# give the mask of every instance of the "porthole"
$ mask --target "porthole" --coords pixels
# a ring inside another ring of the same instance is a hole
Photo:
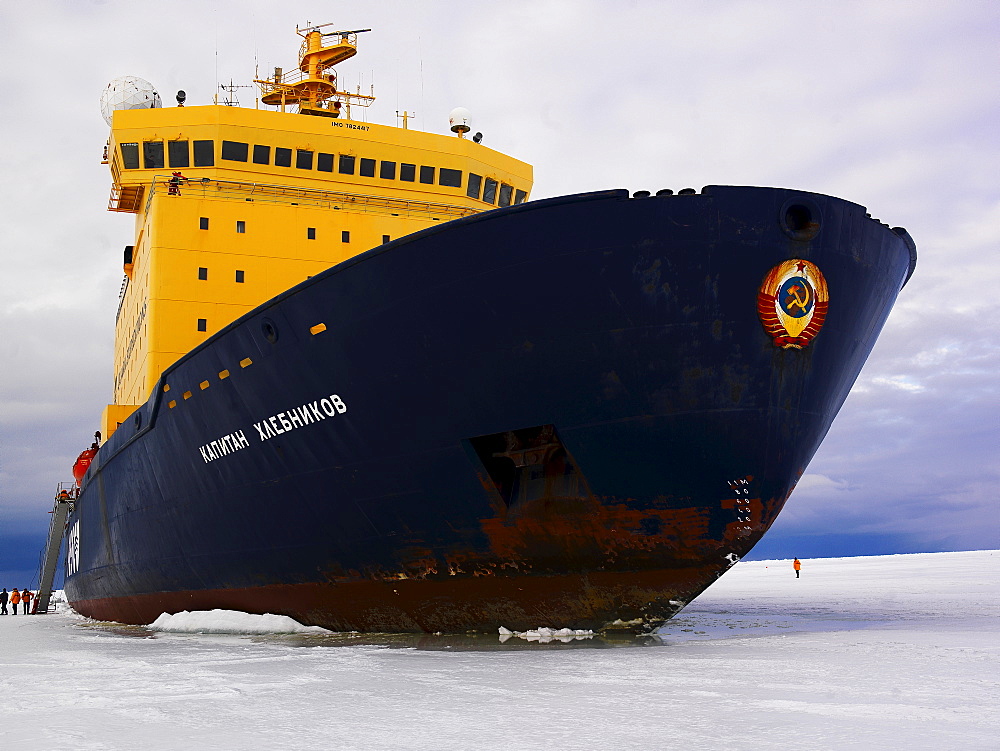
[[[261,324],[261,330],[268,342],[274,344],[278,339],[278,331],[273,321],[265,318]]]
[[[134,416],[134,425],[136,431],[140,430],[142,425],[142,416],[141,412],[136,412]]]
[[[808,241],[817,236],[821,228],[821,212],[818,204],[811,199],[804,197],[797,197],[788,201],[782,206],[779,216],[779,223],[784,233],[793,239],[799,241]]]

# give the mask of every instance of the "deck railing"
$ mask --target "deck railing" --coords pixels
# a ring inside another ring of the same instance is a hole
[[[478,213],[480,209],[425,201],[263,183],[216,180],[208,178],[183,179],[178,183],[172,183],[173,177],[156,175],[146,193],[146,211],[155,195],[194,196],[199,198],[248,201],[277,204],[310,206],[335,210],[347,210],[359,212],[369,212],[398,216],[415,216],[440,221],[446,221]]]

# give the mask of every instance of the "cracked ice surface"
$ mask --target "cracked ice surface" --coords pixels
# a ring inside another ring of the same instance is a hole
[[[79,751],[102,749],[306,749],[436,751],[624,748],[729,749],[995,749],[1000,723],[1000,550],[842,559],[803,559],[802,577],[796,580],[789,561],[740,562],[663,629],[657,639],[620,645],[609,638],[498,641],[496,632],[477,644],[428,635],[395,644],[324,634],[190,634],[94,623],[67,612],[43,616],[0,616],[0,703],[5,747]],[[211,614],[190,614],[204,624]]]

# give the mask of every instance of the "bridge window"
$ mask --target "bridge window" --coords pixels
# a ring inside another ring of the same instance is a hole
[[[496,195],[497,181],[491,178],[486,178],[483,191],[482,200],[490,204],[495,204],[496,200]]]
[[[313,158],[314,152],[305,150],[297,150],[296,157],[296,168],[310,170],[313,168]]]
[[[338,172],[342,174],[349,174],[353,175],[355,172],[355,156],[349,155],[341,154],[339,158]]]
[[[222,140],[221,157],[224,160],[244,162],[248,161],[249,149],[249,145],[246,143]]]
[[[461,187],[462,179],[462,172],[459,170],[441,168],[439,174],[439,184],[443,186],[456,187]]]
[[[143,158],[144,168],[149,169],[160,169],[164,167],[164,147],[162,141],[148,141],[143,143]]]
[[[139,167],[139,157],[138,142],[120,143],[120,150],[124,168],[129,169],[135,169]]]
[[[515,193],[514,203],[517,204],[523,203],[527,195],[526,191],[518,189]]]
[[[375,172],[376,160],[372,159],[362,158],[360,161],[360,168],[359,172],[360,176],[371,177],[375,177]]]
[[[505,183],[501,183],[499,206],[503,207],[510,206],[512,201],[512,186]]]
[[[205,166],[214,166],[214,142],[210,140],[197,140],[193,142],[194,162],[194,167]]]
[[[482,181],[482,176],[470,172],[467,187],[467,196],[479,200]]]
[[[291,149],[286,148],[276,147],[275,150],[275,166],[290,167],[291,165]]]
[[[270,153],[271,147],[264,145],[254,145],[252,159],[253,163],[268,165],[270,162]]]
[[[168,141],[168,152],[169,166],[172,168],[186,168],[190,166],[190,155],[189,142],[186,140]]]
[[[434,184],[435,172],[435,168],[431,166],[420,166],[420,183],[427,184]]]
[[[415,175],[416,167],[414,164],[400,163],[400,180],[404,181],[415,182]]]
[[[382,161],[380,165],[380,178],[385,179],[395,179],[396,175],[396,162],[392,161]]]
[[[332,154],[320,152],[317,157],[317,170],[327,172],[333,172],[334,155]]]

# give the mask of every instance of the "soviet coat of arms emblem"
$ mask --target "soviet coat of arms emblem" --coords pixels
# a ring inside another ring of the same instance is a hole
[[[817,266],[811,262],[799,259],[790,259],[772,268],[760,285],[757,301],[758,314],[764,328],[778,347],[802,349],[807,346],[820,330],[827,314],[829,295],[825,279]]]

